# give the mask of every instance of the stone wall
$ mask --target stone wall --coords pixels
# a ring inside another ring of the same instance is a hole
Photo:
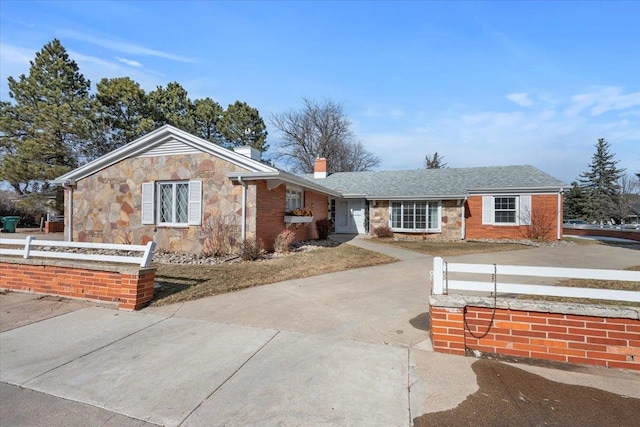
[[[199,253],[210,238],[217,221],[221,221],[234,227],[239,235],[241,224],[242,186],[234,184],[226,178],[226,173],[246,171],[239,167],[205,153],[168,156],[130,158],[119,162],[79,181],[73,192],[73,241],[144,244],[152,240],[156,242],[158,249]],[[141,187],[143,182],[152,182],[162,180],[202,180],[203,197],[202,202],[203,221],[201,226],[172,227],[141,224]],[[255,186],[247,186],[247,219],[255,210]],[[247,235],[255,235],[255,222],[247,220]]]

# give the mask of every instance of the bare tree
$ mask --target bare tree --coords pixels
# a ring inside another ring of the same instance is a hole
[[[621,176],[618,180],[619,192],[616,205],[616,215],[622,223],[631,213],[631,204],[633,200],[635,200],[637,192],[640,190],[640,181],[630,174],[626,174]]]
[[[361,142],[357,141],[351,128],[352,123],[344,113],[341,105],[326,99],[323,104],[303,98],[304,105],[301,109],[273,115],[269,123],[281,132],[282,138],[274,154],[274,158],[282,163],[291,171],[301,173],[308,173],[313,172],[315,158],[322,157],[327,159],[329,172],[359,171],[368,170],[379,165],[380,159],[372,153],[367,150]]]

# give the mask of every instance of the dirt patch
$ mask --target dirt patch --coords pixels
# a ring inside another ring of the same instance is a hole
[[[640,414],[640,399],[631,398],[588,387],[558,383],[498,361],[481,359],[475,362],[471,367],[477,376],[479,390],[454,409],[435,413],[425,414],[412,420],[415,427],[454,425],[481,426],[540,426],[545,425],[572,426],[628,426],[637,425]]]

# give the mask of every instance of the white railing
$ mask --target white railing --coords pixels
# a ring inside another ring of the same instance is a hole
[[[150,242],[145,245],[110,244],[100,243],[69,242],[37,240],[32,236],[27,236],[26,239],[0,239],[0,246],[5,246],[0,249],[0,254],[5,255],[16,255],[21,256],[25,259],[37,257],[78,260],[86,260],[106,262],[138,264],[141,267],[150,267],[154,251],[156,246],[155,242]],[[83,248],[88,249],[107,250],[140,252],[142,256],[110,255],[80,253],[70,252],[62,252],[43,250],[33,250],[37,247]],[[19,249],[10,248],[16,245]]]
[[[494,281],[449,280],[450,273],[469,273],[491,275],[496,274],[496,288],[498,293],[537,295],[597,299],[630,302],[640,302],[640,292],[595,288],[585,288],[513,283],[503,282],[503,276],[516,276],[589,279],[640,282],[640,271],[543,267],[504,265],[445,263],[441,257],[435,257],[432,274],[433,280],[432,295],[447,295],[451,290],[467,291],[494,292]]]
[[[64,215],[48,214],[47,215],[47,221],[50,222],[63,222],[64,220]]]

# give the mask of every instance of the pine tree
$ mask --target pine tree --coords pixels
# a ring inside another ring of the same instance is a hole
[[[586,219],[588,216],[585,209],[586,203],[586,198],[582,190],[579,186],[577,182],[574,181],[570,190],[564,196],[564,219]]]
[[[264,153],[268,148],[266,141],[267,133],[266,126],[257,109],[251,107],[244,102],[237,101],[233,104],[230,104],[227,109],[223,114],[218,125],[218,129],[224,139],[223,145],[229,148],[244,146],[252,146]]]
[[[616,208],[620,190],[618,181],[625,170],[616,168],[618,161],[614,160],[615,154],[610,153],[610,145],[604,138],[600,138],[595,145],[596,151],[589,166],[589,171],[580,175],[580,180],[581,188],[586,197],[585,211],[588,220],[605,222],[612,218],[617,219]]]
[[[186,90],[177,82],[170,82],[165,89],[159,85],[156,90],[149,93],[149,101],[154,122],[156,127],[168,124],[176,127],[187,132],[193,133],[195,129],[192,113],[193,105]]]
[[[23,195],[41,191],[48,188],[47,181],[53,179],[78,165],[78,156],[90,136],[92,124],[92,114],[91,101],[89,94],[90,82],[83,77],[75,61],[71,60],[59,40],[55,39],[43,47],[31,63],[28,77],[22,74],[17,80],[12,77],[8,77],[9,95],[14,101],[0,104],[0,133],[2,141],[0,145],[5,153],[0,166],[0,179],[9,182],[18,194]]]
[[[104,78],[98,84],[95,99],[96,115],[94,133],[91,144],[86,149],[87,160],[91,160],[118,148],[142,136],[153,129],[154,125],[149,106],[148,96],[138,83],[127,77],[110,79]]]
[[[218,103],[207,97],[204,99],[196,99],[193,104],[192,115],[194,125],[195,135],[212,142],[218,143],[222,143],[222,137],[218,128],[221,119],[223,115],[223,109]]]
[[[440,156],[436,151],[432,157],[428,153],[425,157],[425,168],[430,169],[437,169],[446,168],[447,164],[444,160],[444,156]]]

